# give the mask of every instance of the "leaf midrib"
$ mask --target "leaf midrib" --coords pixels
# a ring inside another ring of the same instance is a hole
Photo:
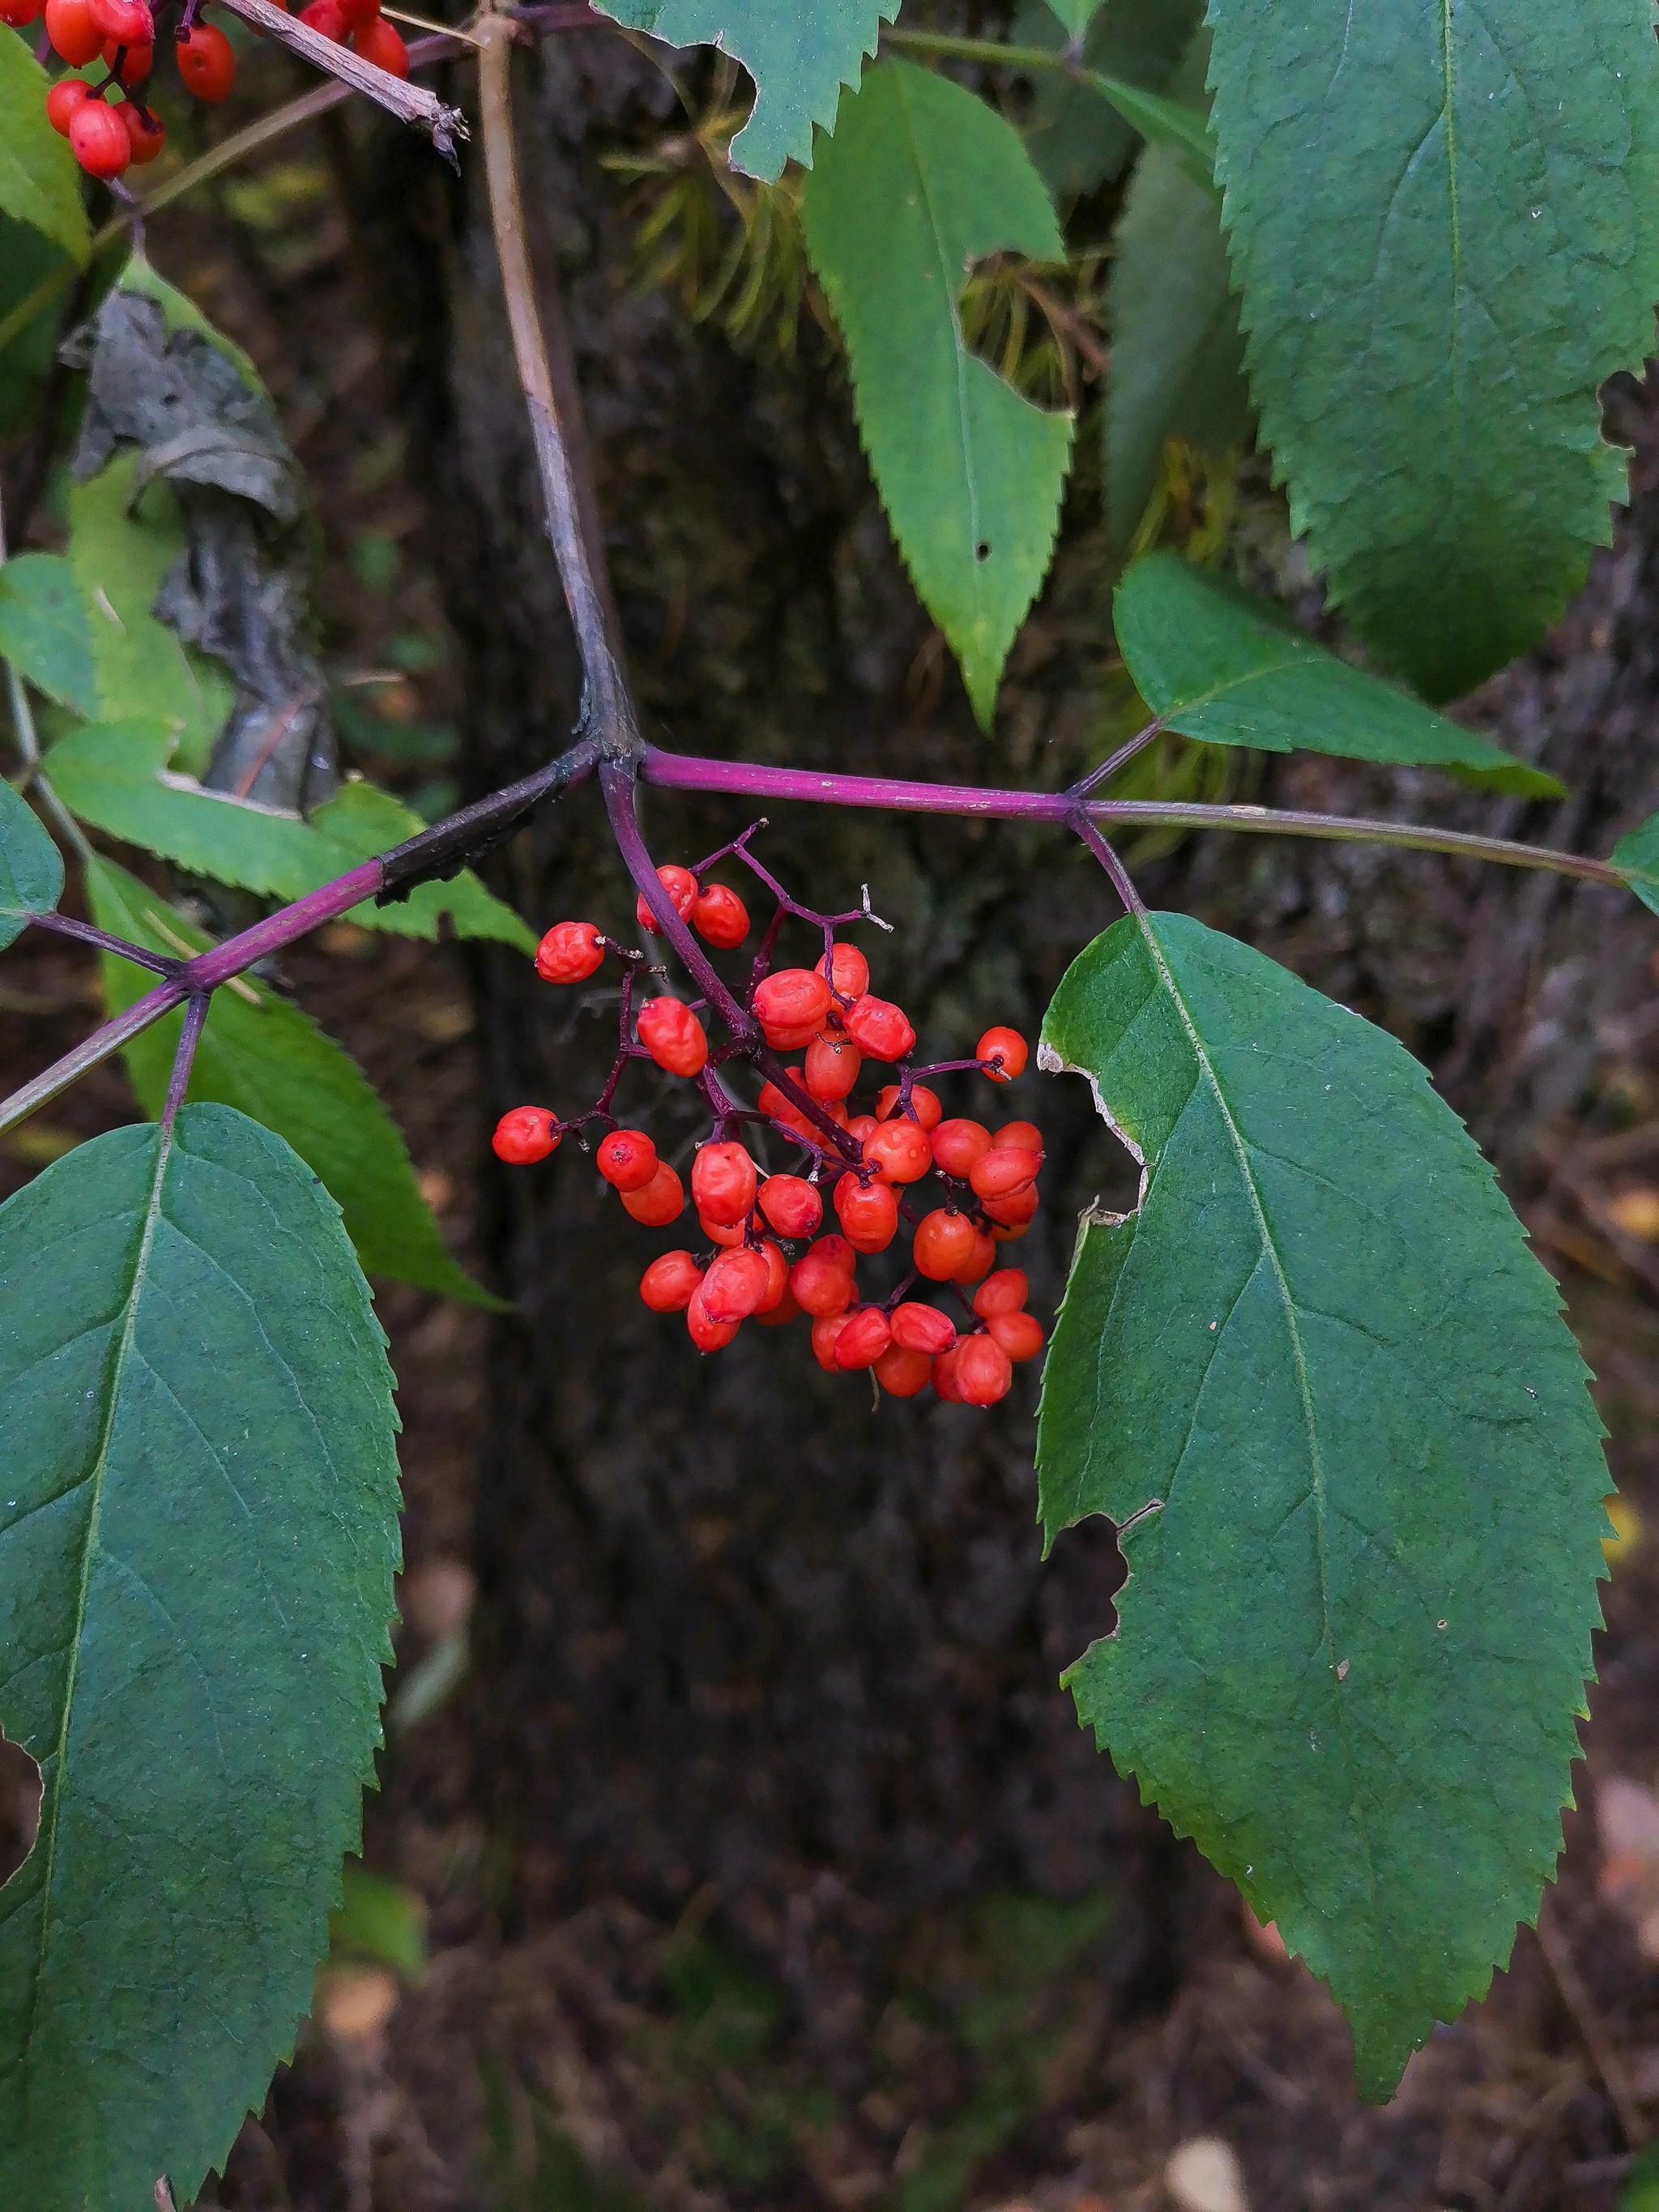
[[[41,1934],[30,1991],[23,2045],[25,2063],[33,2041],[33,2031],[52,1931],[52,1884],[67,1776],[68,1745],[89,1597],[92,1567],[97,1550],[110,1445],[125,1368],[132,1353],[137,1317],[147,1266],[161,1212],[162,1185],[173,1145],[173,1128],[164,1124],[158,1132],[154,1170],[143,1223],[133,1265],[122,1334],[112,1360],[105,1416],[92,1474],[93,1492],[82,1557],[60,1728],[54,1753],[49,1814],[43,1806],[46,1850],[41,1893]]]

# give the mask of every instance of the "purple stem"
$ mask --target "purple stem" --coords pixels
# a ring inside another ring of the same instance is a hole
[[[160,1125],[163,1139],[170,1134],[178,1112],[184,1101],[195,1055],[210,1006],[211,993],[203,992],[191,995],[185,1012],[169,1080]]]
[[[1069,788],[1066,796],[1079,801],[1115,774],[1161,735],[1165,726],[1162,718],[1154,720],[1110,755],[1105,762],[1089,772]]]
[[[31,918],[35,926],[94,946],[163,976],[171,976],[179,973],[184,963],[177,957],[156,954],[75,918],[53,912],[39,914]]]
[[[1072,825],[1077,835],[1098,860],[1112,882],[1128,914],[1144,921],[1148,911],[1118,855],[1086,815],[1079,811],[1073,817]]]

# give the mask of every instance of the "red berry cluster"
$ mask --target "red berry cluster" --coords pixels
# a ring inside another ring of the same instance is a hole
[[[547,1158],[569,1131],[604,1123],[596,1164],[635,1220],[656,1228],[678,1221],[687,1204],[681,1177],[642,1130],[617,1126],[610,1107],[623,1067],[640,1057],[702,1085],[715,1118],[690,1167],[690,1198],[708,1249],[667,1251],[645,1269],[640,1296],[653,1311],[684,1313],[693,1342],[706,1353],[731,1343],[745,1319],[774,1327],[805,1315],[818,1364],[831,1372],[869,1369],[890,1395],[909,1397],[928,1387],[952,1401],[988,1406],[1007,1394],[1015,1365],[1041,1351],[1045,1333],[1026,1308],[1028,1279],[1018,1267],[994,1267],[998,1245],[1024,1236],[1036,1212],[1043,1140],[1033,1122],[945,1118],[940,1097],[916,1076],[976,1070],[996,1084],[1018,1077],[1028,1061],[1025,1041],[1011,1028],[988,1029],[973,1060],[915,1070],[908,1062],[916,1033],[900,1006],[871,994],[866,956],[833,936],[834,923],[856,918],[811,916],[792,902],[780,906],[749,981],[745,1004],[763,1035],[766,1052],[740,1039],[713,1056],[696,1009],[671,994],[651,997],[633,1012],[634,989],[646,961],[585,921],[559,922],[542,939],[536,966],[549,982],[585,982],[612,952],[624,963],[620,1052],[604,1094],[591,1113],[565,1121],[544,1107],[520,1106],[502,1117],[493,1137],[496,1154],[514,1165]],[[750,928],[744,902],[727,884],[702,882],[699,871],[665,866],[657,873],[681,919],[714,948],[736,949]],[[903,1221],[910,1229],[910,1272],[880,1304],[860,1295],[858,1262],[893,1245]],[[787,912],[821,924],[826,951],[814,968],[769,969],[771,948]],[[728,1128],[751,1121],[811,1157],[809,1171],[768,1173]],[[726,1090],[718,1070],[739,1057],[771,1060],[755,1108],[746,1108]],[[944,1202],[919,1215],[902,1194],[930,1175],[944,1184]],[[857,1093],[866,1060],[890,1066],[894,1075],[860,1110]],[[909,1293],[921,1279],[957,1299],[958,1316]],[[643,896],[636,917],[647,933],[659,928]],[[822,1235],[827,1188],[839,1230]],[[731,850],[771,883],[739,841]],[[781,1067],[770,1054],[799,1052],[800,1063]]]

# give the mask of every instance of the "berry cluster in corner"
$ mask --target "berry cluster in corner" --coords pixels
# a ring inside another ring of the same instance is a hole
[[[72,73],[101,62],[107,74],[101,82],[73,73],[60,76],[46,93],[46,111],[53,129],[67,139],[82,169],[102,181],[113,182],[130,167],[154,161],[166,143],[166,127],[146,101],[157,41],[156,11],[144,0],[0,0],[0,23],[21,31],[42,17],[49,46]],[[380,17],[380,0],[312,0],[301,19],[391,74],[406,79],[409,70],[407,51],[398,31]],[[235,52],[222,29],[197,19],[200,0],[185,0],[172,41],[179,76],[190,94],[206,105],[218,105],[229,95],[236,74]]]
[[[919,1078],[974,1073],[999,1085],[1019,1077],[1028,1062],[1026,1042],[1009,1027],[988,1028],[970,1060],[914,1066],[915,1030],[900,1006],[872,994],[866,955],[835,937],[837,926],[876,918],[867,911],[821,916],[791,900],[747,850],[753,829],[694,870],[667,865],[656,872],[679,917],[712,948],[734,951],[750,933],[750,915],[737,891],[704,877],[714,862],[732,855],[757,873],[779,902],[748,978],[744,1003],[765,1042],[738,1037],[712,1052],[697,1002],[664,994],[635,1003],[648,959],[584,921],[560,921],[541,940],[536,966],[550,983],[584,983],[613,955],[623,965],[619,1052],[598,1102],[570,1121],[541,1106],[520,1106],[501,1117],[492,1141],[500,1158],[517,1165],[546,1159],[569,1133],[600,1127],[595,1164],[636,1222],[666,1228],[686,1211],[686,1187],[644,1131],[619,1125],[611,1109],[623,1070],[637,1059],[700,1085],[714,1119],[690,1166],[690,1194],[705,1249],[668,1250],[647,1267],[639,1290],[653,1311],[684,1312],[693,1342],[705,1353],[731,1344],[745,1320],[775,1327],[805,1316],[818,1364],[832,1373],[868,1369],[889,1395],[910,1398],[929,1387],[951,1401],[986,1407],[1007,1395],[1014,1366],[1042,1350],[1044,1330],[1027,1310],[1028,1279],[1019,1268],[994,1266],[999,1246],[1024,1237],[1036,1211],[1043,1140],[1033,1122],[947,1118],[939,1093]],[[894,1245],[902,1224],[909,1230],[909,1270],[879,1303],[860,1292],[858,1264]],[[781,926],[793,915],[821,931],[824,953],[811,969],[771,966]],[[732,1132],[746,1124],[787,1148],[798,1170],[769,1171]],[[721,1071],[746,1059],[765,1077],[752,1108],[728,1091]],[[943,1186],[943,1203],[921,1212],[903,1195],[930,1176]],[[867,1061],[894,1078],[860,1098]],[[645,933],[660,933],[643,896],[635,912]],[[957,1303],[956,1316],[917,1293],[931,1287]],[[826,1191],[838,1228],[823,1234]],[[774,1055],[799,1052],[799,1062],[781,1066]]]

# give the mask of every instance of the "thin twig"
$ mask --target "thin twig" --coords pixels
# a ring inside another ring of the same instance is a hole
[[[1147,910],[1120,857],[1081,808],[1073,816],[1070,826],[1097,858],[1107,873],[1129,915],[1144,920]]]
[[[33,915],[32,925],[70,938],[128,961],[163,976],[177,974],[182,963],[175,957],[157,954],[83,921],[53,911]]]
[[[433,93],[394,76],[293,16],[273,0],[222,0],[222,4],[251,26],[283,45],[308,64],[377,102],[401,121],[426,131],[436,149],[453,164],[456,164],[455,141],[469,137],[462,112],[442,102]]]
[[[192,1064],[210,1003],[211,993],[204,991],[192,994],[187,1005],[171,1072],[160,1125],[164,1139],[171,1131],[179,1108],[184,1102]]]
[[[1069,788],[1066,795],[1076,799],[1085,799],[1127,765],[1162,734],[1165,726],[1161,718],[1155,718]]]

